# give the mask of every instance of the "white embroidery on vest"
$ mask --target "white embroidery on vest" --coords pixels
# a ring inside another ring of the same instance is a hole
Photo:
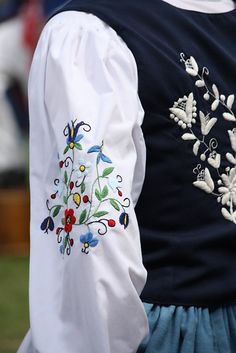
[[[197,180],[193,182],[193,185],[209,194],[214,195],[222,206],[221,211],[224,218],[229,221],[236,223],[236,127],[228,131],[229,138],[232,150],[231,152],[227,152],[225,156],[230,165],[226,167],[223,173],[219,170],[222,170],[221,163],[223,156],[218,150],[218,141],[214,136],[208,137],[218,120],[209,113],[205,113],[197,109],[197,104],[192,91],[190,94],[178,99],[169,110],[171,112],[170,117],[184,130],[188,130],[182,136],[183,141],[193,141],[193,152],[195,156],[198,156],[201,161],[208,163],[208,167],[203,167],[200,163],[193,169],[193,173],[197,176]],[[185,64],[186,72],[197,79],[195,83],[196,87],[204,89],[203,99],[209,102],[212,112],[216,112],[219,106],[224,107],[223,118],[226,120],[232,122],[236,121],[235,115],[232,109],[235,99],[235,95],[231,94],[226,98],[225,94],[221,94],[218,88],[214,83],[209,89],[205,77],[209,75],[209,70],[205,67],[202,68],[201,73],[198,65],[194,57],[186,58],[185,54],[181,52],[179,60]],[[193,125],[199,122],[201,129],[201,136],[193,130]],[[215,172],[217,176],[215,182],[211,174]]]

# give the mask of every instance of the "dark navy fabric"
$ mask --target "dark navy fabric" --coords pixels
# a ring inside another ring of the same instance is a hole
[[[56,9],[66,3],[68,1],[58,0],[53,0],[47,1],[49,0],[44,0],[42,1],[43,9],[43,13],[47,16],[51,15],[55,9]]]
[[[19,10],[22,5],[24,1],[22,0],[2,0],[0,3],[0,23],[8,19],[17,15]]]
[[[123,38],[135,57],[138,69],[139,86],[138,93],[145,112],[143,128],[147,149],[147,165],[145,183],[136,210],[140,228],[144,264],[148,271],[148,279],[141,297],[143,301],[160,304],[207,306],[233,302],[236,300],[236,225],[222,216],[221,211],[222,206],[213,196],[192,185],[197,177],[192,170],[200,163],[203,169],[210,166],[207,161],[200,161],[192,152],[193,141],[183,141],[181,137],[185,131],[171,119],[169,110],[177,100],[192,92],[197,103],[197,109],[217,117],[218,121],[211,133],[218,141],[219,145],[217,149],[222,155],[221,174],[229,164],[224,155],[231,150],[227,130],[235,128],[235,122],[226,121],[222,116],[224,110],[222,104],[215,113],[211,111],[209,102],[203,99],[204,89],[195,86],[196,78],[186,73],[184,63],[180,61],[180,52],[185,53],[186,59],[193,55],[199,66],[199,70],[205,66],[210,70],[206,78],[210,88],[214,83],[225,96],[236,93],[236,10],[222,14],[206,14],[177,8],[161,0],[79,0],[70,2],[59,11],[77,10],[92,13],[107,23]],[[195,128],[200,132],[199,117]],[[215,185],[218,180],[213,171]]]

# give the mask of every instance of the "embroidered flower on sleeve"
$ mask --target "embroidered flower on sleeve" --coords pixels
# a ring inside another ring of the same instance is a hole
[[[64,227],[66,232],[68,233],[72,231],[72,227],[75,223],[76,221],[76,217],[74,215],[74,210],[72,209],[69,209],[65,210],[65,223]]]
[[[119,220],[121,225],[125,226],[124,227],[124,228],[128,228],[127,227],[129,223],[129,215],[127,213],[123,212],[120,216]]]
[[[53,217],[48,216],[50,217],[46,217],[42,223],[41,226],[41,230],[46,231],[44,232],[48,234],[49,229],[51,231],[55,230],[54,229],[54,222],[52,218]]]
[[[64,194],[66,189],[66,185],[64,181],[64,179],[60,178],[62,179],[58,179],[55,181],[55,185],[54,190],[56,196],[56,193],[59,197],[60,199]]]
[[[96,145],[92,147],[88,150],[88,153],[94,153],[94,152],[98,153],[97,158],[97,164],[102,160],[104,162],[108,163],[112,163],[112,162],[109,157],[108,157],[103,153],[104,145],[104,144],[103,141],[101,146]]]
[[[77,168],[76,166],[75,171],[76,173],[78,178],[84,177],[87,176],[91,167],[91,163],[89,162],[87,162],[83,160],[79,160],[78,163]]]
[[[67,152],[69,148],[72,149],[74,149],[74,147],[81,150],[82,148],[82,147],[79,143],[82,138],[83,138],[83,134],[80,134],[78,135],[79,130],[81,126],[85,125],[84,122],[82,122],[75,124],[75,123],[73,120],[71,126],[68,124],[64,131],[67,129],[68,130],[67,134],[67,138],[66,143],[67,141],[67,147],[65,151]]]
[[[57,243],[59,244],[60,253],[70,255],[73,247],[82,244],[81,252],[88,255],[99,243],[102,237],[111,232],[120,223],[126,229],[129,223],[129,216],[127,210],[130,205],[130,199],[126,197],[123,198],[122,186],[123,178],[119,175],[114,175],[115,168],[112,166],[106,167],[106,164],[112,164],[111,160],[104,152],[104,142],[100,145],[95,145],[88,149],[87,154],[93,153],[97,153],[94,169],[97,172],[94,180],[87,182],[87,178],[90,171],[93,167],[92,163],[86,160],[86,152],[83,152],[83,158],[78,158],[78,154],[83,150],[83,146],[79,143],[83,137],[83,133],[79,134],[80,129],[87,133],[91,130],[90,126],[84,122],[76,123],[75,119],[71,124],[67,124],[63,132],[66,139],[66,146],[63,154],[64,158],[59,159],[59,163],[60,179],[54,179],[54,192],[46,203],[47,208],[49,215],[44,220],[41,225],[41,229],[46,233],[54,230],[56,218],[59,223],[56,228]],[[118,213],[119,223],[114,219],[114,212]],[[77,236],[79,241],[75,242]],[[117,195],[113,195],[116,190]],[[83,232],[86,227],[86,233]]]
[[[98,244],[99,240],[96,238],[94,238],[93,234],[90,232],[89,232],[84,235],[81,235],[80,237],[80,241],[83,245],[83,247],[82,252],[86,254],[90,253],[89,252],[89,248],[92,247],[96,247]]]

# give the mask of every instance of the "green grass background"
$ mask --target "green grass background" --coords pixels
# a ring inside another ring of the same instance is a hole
[[[17,350],[21,342],[29,327],[28,310],[28,273],[29,259],[26,257],[10,257],[2,256],[0,259],[0,353],[16,353]]]

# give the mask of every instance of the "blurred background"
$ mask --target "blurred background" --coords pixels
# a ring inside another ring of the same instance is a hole
[[[29,168],[29,123],[27,103],[27,82],[31,61],[40,33],[47,18],[57,7],[66,2],[62,0],[0,0],[0,218],[0,353],[15,353],[29,327],[28,300],[29,233],[29,182],[28,178]]]

